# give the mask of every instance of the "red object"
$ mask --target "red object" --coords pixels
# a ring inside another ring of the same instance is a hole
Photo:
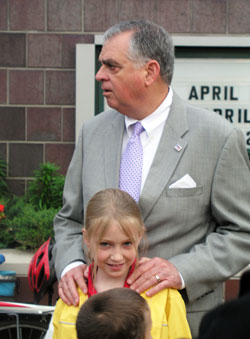
[[[4,205],[0,205],[0,212],[4,212]]]
[[[23,308],[27,308],[29,307],[21,304],[15,303],[10,303],[1,301],[0,303],[0,307],[18,307]]]
[[[53,245],[50,238],[45,242],[44,242],[34,255],[29,265],[28,274],[28,281],[30,289],[34,292],[35,303],[38,303],[40,299],[44,296],[56,280],[56,278],[54,266],[54,262],[52,256],[52,251]]]

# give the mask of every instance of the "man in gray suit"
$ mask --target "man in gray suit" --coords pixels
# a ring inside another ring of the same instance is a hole
[[[59,296],[68,304],[78,304],[77,284],[85,293],[87,289],[83,276],[86,267],[82,250],[81,230],[86,206],[90,198],[101,189],[119,187],[119,175],[121,156],[131,135],[131,126],[139,120],[145,129],[140,136],[143,149],[143,166],[139,204],[147,230],[149,244],[148,257],[142,258],[139,267],[130,279],[131,287],[139,292],[148,289],[148,295],[152,295],[165,288],[171,287],[179,289],[186,303],[189,321],[193,336],[197,336],[199,323],[204,312],[223,301],[223,282],[250,263],[250,177],[249,162],[242,132],[215,113],[200,109],[183,102],[174,92],[170,86],[173,73],[174,57],[174,48],[171,39],[163,28],[150,22],[142,20],[118,24],[107,31],[104,37],[104,44],[100,55],[101,67],[95,78],[102,83],[103,93],[111,109],[97,116],[83,125],[75,151],[67,174],[64,192],[64,205],[54,220],[56,244],[54,253],[56,261],[56,269],[59,281]]]

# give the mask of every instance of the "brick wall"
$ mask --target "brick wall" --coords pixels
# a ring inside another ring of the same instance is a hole
[[[138,18],[146,18],[162,25],[171,33],[182,34],[235,34],[244,35],[250,33],[250,0],[110,0],[0,0],[0,156],[8,162],[8,180],[12,191],[17,194],[24,194],[28,181],[41,162],[49,161],[61,165],[61,171],[65,174],[74,149],[75,130],[75,43],[93,43],[94,33],[102,33],[110,26],[122,20]]]

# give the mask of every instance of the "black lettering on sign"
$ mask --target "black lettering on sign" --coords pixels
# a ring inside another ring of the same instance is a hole
[[[244,123],[250,123],[250,119],[248,119],[248,110],[246,109],[244,109]]]
[[[221,88],[218,86],[213,86],[212,91],[212,100],[220,100],[220,98]]]
[[[190,100],[194,98],[196,100],[200,99],[198,97],[198,96],[195,86],[192,86],[190,94],[188,100]]]
[[[232,124],[233,120],[233,117],[234,113],[233,109],[226,109],[225,112],[225,118],[231,122]]]
[[[201,100],[204,100],[204,96],[208,94],[209,94],[209,86],[201,86]]]
[[[222,109],[217,108],[212,110],[219,114],[222,115]]]
[[[242,121],[242,110],[240,109],[238,109],[238,123],[241,123]]]
[[[230,100],[238,100],[238,98],[236,97],[234,97],[234,92],[233,94],[234,88],[235,87],[230,86]]]
[[[246,142],[248,146],[249,144],[250,146],[250,131],[249,131],[246,133],[247,137],[249,137],[249,138],[247,138]]]

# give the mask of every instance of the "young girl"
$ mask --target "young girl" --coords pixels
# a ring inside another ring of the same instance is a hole
[[[88,298],[97,293],[119,287],[129,287],[127,280],[134,270],[138,259],[138,248],[142,241],[144,235],[145,229],[139,208],[135,201],[127,193],[117,189],[106,189],[95,194],[89,202],[86,212],[85,227],[83,231],[84,244],[87,248],[90,263],[88,275],[88,295],[86,295],[79,289],[80,302],[78,307],[65,305],[60,298],[57,302],[53,319],[54,329],[54,339],[58,338],[63,339],[76,338],[76,332],[75,325],[78,312],[81,306]],[[152,323],[152,327],[151,334],[153,339],[164,338],[172,339],[183,338],[191,339],[191,334],[187,321],[184,301],[178,291],[174,289],[165,289],[152,297],[147,297],[144,292],[140,295],[147,300],[151,311]],[[131,305],[131,312],[133,312],[133,305]]]

